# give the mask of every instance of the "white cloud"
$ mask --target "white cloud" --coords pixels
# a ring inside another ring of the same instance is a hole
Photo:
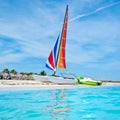
[[[79,15],[75,17],[70,19],[70,23],[71,22],[75,20],[79,19],[83,17],[87,17],[101,11],[108,8],[113,6],[116,5],[120,4],[120,2],[113,2],[115,3],[108,4],[104,6],[100,7],[89,13]]]
[[[114,18],[113,18],[108,15],[106,18],[91,20],[81,21],[73,23],[71,23],[68,35],[67,55],[68,59],[66,59],[70,62],[78,63],[81,64],[89,62],[89,64],[91,64],[90,62],[97,62],[101,60],[107,59],[107,56],[111,54],[119,54],[118,50],[119,51],[120,50],[119,45],[120,44],[119,40],[120,36],[119,31],[120,25],[118,20]],[[106,62],[110,63],[112,58],[108,58],[110,59]],[[90,44],[90,48],[89,46]],[[74,54],[74,58],[73,56]],[[116,59],[115,57],[114,59]]]
[[[11,46],[9,50],[5,50],[1,52],[4,54],[0,57],[0,63],[16,62],[21,61],[27,58],[28,57],[36,57],[38,58],[43,57],[47,59],[47,55],[49,54],[50,49],[52,49],[54,43],[57,38],[57,36],[61,30],[64,15],[64,11],[63,6],[56,5],[55,8],[50,8],[40,3],[38,5],[32,4],[28,7],[30,7],[30,11],[25,12],[24,10],[20,11],[20,14],[19,11],[16,17],[16,12],[9,12],[9,15],[7,19],[7,15],[0,19],[0,34],[13,38],[18,44],[16,45]],[[86,8],[85,7],[84,0],[82,5],[78,4],[77,5],[76,7],[76,3],[80,3],[79,1],[74,3],[74,0],[73,3],[75,4],[70,3],[70,10],[69,10],[72,15],[74,19],[73,20],[73,22],[69,22],[68,26],[67,47],[67,61],[73,63],[83,64],[87,67],[93,67],[93,66],[97,67],[101,65],[98,61],[105,59],[106,56],[112,53],[112,54],[116,54],[120,50],[119,45],[120,44],[119,40],[120,36],[119,31],[120,26],[119,21],[114,15],[114,19],[110,14],[99,14],[99,15],[89,19],[89,15],[91,15],[108,7],[112,6],[112,4],[108,6],[108,5],[105,7],[101,7],[90,13],[86,14],[78,14],[79,13],[78,8],[82,13],[82,9]],[[113,58],[114,64],[111,65],[111,57],[110,60],[107,60],[107,65],[105,61],[103,64],[106,64],[106,66],[113,67],[117,67],[118,64],[119,66],[118,60],[114,60]],[[22,50],[21,53],[14,53],[14,49],[16,49],[16,47],[17,47]],[[79,19],[77,18],[82,18],[83,17],[86,16],[86,20]],[[92,5],[92,1],[86,0],[86,2],[90,2]],[[79,15],[75,18],[74,16],[77,14]],[[91,44],[91,48],[89,48],[89,44]],[[2,46],[2,44],[0,41],[0,46]],[[79,20],[78,21],[74,21],[77,19]],[[77,6],[81,6],[82,7],[77,7]],[[95,64],[95,62],[97,63],[99,64]],[[7,46],[6,49],[8,49]],[[71,11],[73,10],[74,12]]]
[[[16,47],[16,45],[9,46],[9,48],[14,49],[17,47],[23,51],[19,54],[13,53],[13,50],[9,52],[8,55],[4,56],[5,55],[1,56],[0,57],[1,62],[5,63],[6,62],[11,62],[16,60],[17,62],[16,58],[20,56],[21,59],[18,60],[20,60],[24,59],[29,56],[32,57],[47,57],[48,53],[53,46],[54,40],[58,37],[54,37],[55,34],[58,34],[61,28],[59,26],[58,28],[56,27],[61,25],[57,23],[59,22],[60,17],[57,17],[57,13],[56,15],[56,18],[54,14],[56,13],[58,12],[53,9],[45,8],[45,6],[41,5],[40,7],[36,6],[32,8],[32,14],[27,14],[29,15],[25,16],[26,13],[21,14],[17,15],[12,21],[10,15],[12,16],[16,15],[16,11],[15,13],[10,12],[9,16],[7,19],[9,20],[6,20],[6,16],[1,19],[0,20],[0,34],[9,38],[12,38],[18,43]],[[7,53],[5,49],[9,49],[8,48],[7,46],[4,46],[4,50],[2,50],[2,54]],[[56,20],[57,18],[58,20]],[[36,9],[33,9],[34,8]],[[2,46],[2,43],[1,44]],[[7,59],[8,58],[10,59]],[[5,60],[6,59],[8,60]]]
[[[1,56],[0,58],[0,62],[1,64],[13,62],[19,62],[24,59],[25,55],[23,54],[13,54],[9,53],[9,54]]]

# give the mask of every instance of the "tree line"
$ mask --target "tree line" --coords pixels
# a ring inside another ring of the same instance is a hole
[[[18,73],[15,69],[10,70],[7,68],[5,68],[5,70],[4,68],[2,72],[0,72],[2,74],[6,73],[9,74],[14,74],[14,75],[18,74],[25,75],[29,76],[34,74],[39,75],[44,75],[44,76],[48,74],[43,70],[39,73],[27,72],[22,72]]]

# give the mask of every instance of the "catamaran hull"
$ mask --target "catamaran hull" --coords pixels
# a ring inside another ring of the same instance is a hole
[[[43,82],[50,82],[58,84],[76,84],[77,80],[78,79],[72,78],[65,78],[61,77],[47,76],[33,75],[34,80],[37,80]]]
[[[48,80],[54,83],[61,84],[76,84],[77,80],[78,79],[72,78],[66,78],[60,77],[48,76]]]

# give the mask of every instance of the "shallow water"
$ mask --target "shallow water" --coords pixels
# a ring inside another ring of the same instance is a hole
[[[110,120],[120,120],[120,86],[112,86],[110,87],[94,87],[86,88],[70,89],[42,90],[22,90],[14,91],[4,90],[0,90],[0,120],[105,120],[103,119]]]

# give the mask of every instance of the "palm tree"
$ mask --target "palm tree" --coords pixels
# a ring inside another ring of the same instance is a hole
[[[3,73],[8,73],[9,75],[9,69],[5,68],[3,71]]]
[[[25,75],[25,73],[24,72],[20,72],[21,75]]]
[[[40,75],[46,76],[47,75],[45,71],[44,70],[40,72]]]
[[[14,69],[13,69],[9,72],[15,75],[17,74],[16,70]]]
[[[5,68],[3,71],[3,78],[6,79],[7,79],[7,77],[9,73],[9,69]]]
[[[27,73],[25,73],[29,76],[33,75],[33,73],[31,72]]]

